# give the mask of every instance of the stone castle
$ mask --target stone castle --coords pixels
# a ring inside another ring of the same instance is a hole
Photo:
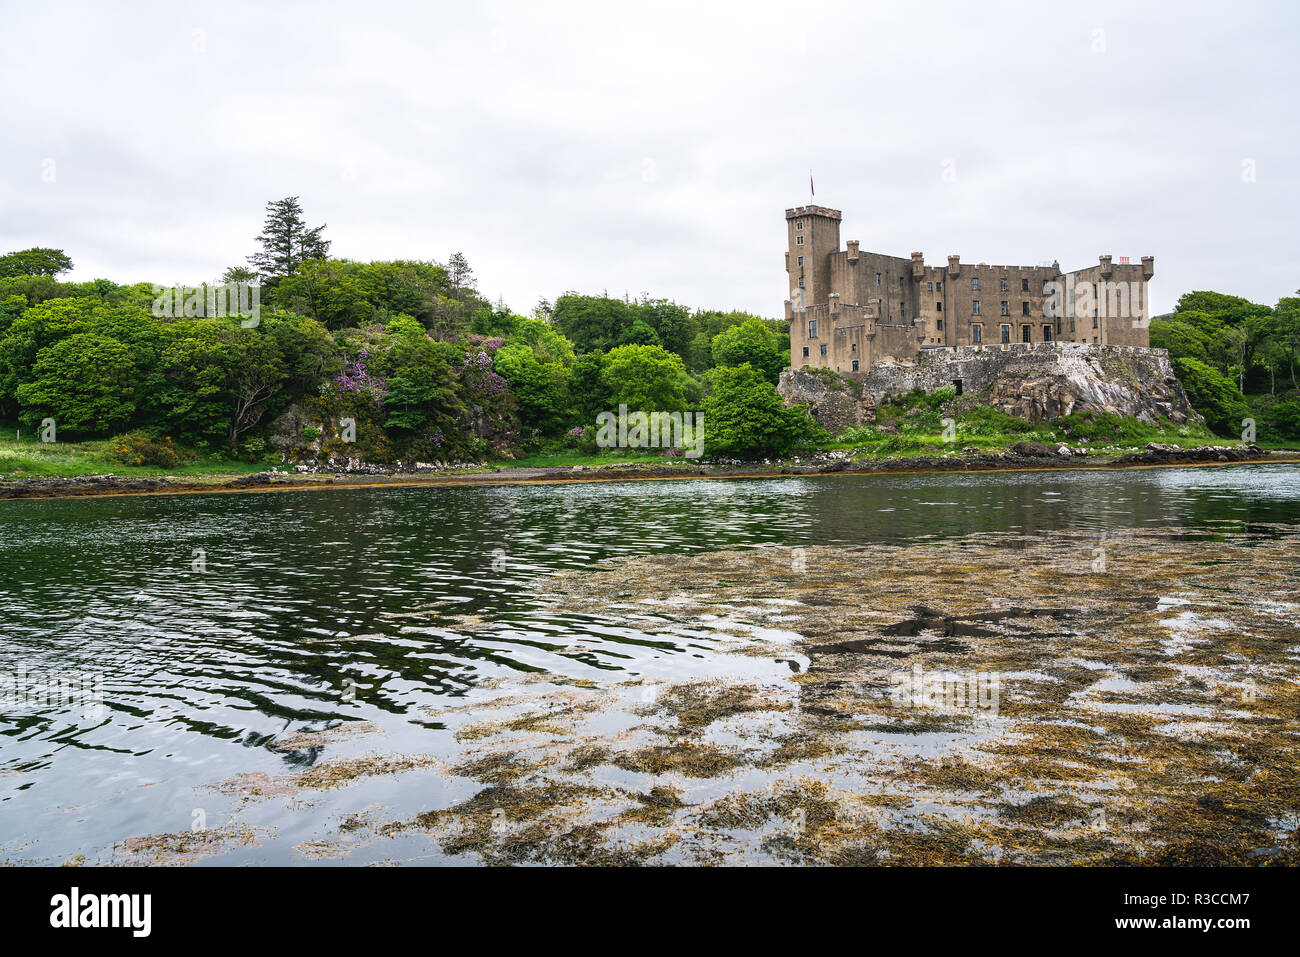
[[[840,249],[841,210],[809,205],[786,210],[788,241],[786,264],[792,296],[785,302],[785,314],[790,323],[791,368],[826,367],[845,374],[866,373],[881,360],[908,363],[931,351],[973,351],[1017,345],[1055,342],[1148,348],[1149,344],[1149,310],[1147,284],[1154,272],[1154,257],[1144,256],[1138,265],[1104,254],[1097,265],[1064,274],[1056,262],[1048,266],[1011,266],[962,263],[958,255],[949,256],[946,265],[926,265],[921,252],[912,252],[910,259],[861,251],[857,240]]]

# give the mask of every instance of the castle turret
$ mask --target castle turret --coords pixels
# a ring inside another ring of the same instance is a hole
[[[842,214],[839,210],[810,205],[786,210],[788,233],[787,268],[789,272],[792,299],[802,298],[803,304],[810,306],[827,303],[831,288],[830,255],[838,251],[840,242],[839,231]]]

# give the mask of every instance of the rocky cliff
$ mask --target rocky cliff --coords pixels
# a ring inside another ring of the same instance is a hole
[[[1161,417],[1176,425],[1200,421],[1176,378],[1167,351],[1159,349],[1065,343],[1037,343],[924,351],[914,362],[879,362],[866,374],[838,376],[823,370],[787,370],[781,374],[779,389],[787,404],[808,403],[816,419],[832,432],[872,419],[872,408],[889,398],[918,389],[928,392],[960,381],[963,394],[976,394],[987,405],[1034,422],[1056,419],[1078,411],[1094,410],[1154,423]]]

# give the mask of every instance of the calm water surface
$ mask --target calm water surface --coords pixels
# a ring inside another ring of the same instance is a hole
[[[119,860],[113,845],[131,836],[189,830],[196,808],[219,817],[222,800],[208,786],[244,772],[285,773],[318,760],[316,748],[285,754],[268,746],[279,736],[361,719],[383,728],[383,750],[437,754],[448,745],[439,709],[468,702],[485,680],[541,671],[606,682],[650,674],[682,679],[736,667],[711,657],[708,639],[648,636],[625,611],[582,617],[545,610],[528,588],[541,577],[620,556],[758,546],[917,541],[991,530],[1039,535],[1149,526],[1209,529],[1264,522],[1300,523],[1300,468],[1290,464],[1222,468],[680,481],[607,484],[409,488],[0,502],[0,681],[25,671],[103,674],[103,710],[5,700],[0,718],[0,860],[58,863],[80,853],[93,861]],[[294,828],[310,837],[312,814],[288,819],[273,801],[263,821],[289,839],[223,856],[220,863],[293,861]],[[429,779],[421,792],[394,799],[391,777],[380,777],[361,798],[419,809],[442,784]],[[322,800],[319,815],[338,810]]]

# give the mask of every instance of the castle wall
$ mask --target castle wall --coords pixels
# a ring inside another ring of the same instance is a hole
[[[786,210],[789,243],[785,261],[792,289],[785,313],[791,327],[791,366],[826,367],[843,373],[864,372],[883,359],[907,360],[930,348],[1053,342],[1068,342],[1139,347],[1149,346],[1149,318],[1143,318],[1154,259],[1146,256],[1140,264],[1113,263],[1110,256],[1101,256],[1098,265],[1063,274],[1058,266],[1016,266],[961,263],[959,256],[949,256],[947,265],[926,265],[918,252],[909,259],[862,251],[856,240],[839,249],[840,211],[808,205]],[[1100,283],[1106,302],[1087,301],[1085,315],[1060,306],[1074,301],[1053,287],[1072,290],[1083,283]]]

